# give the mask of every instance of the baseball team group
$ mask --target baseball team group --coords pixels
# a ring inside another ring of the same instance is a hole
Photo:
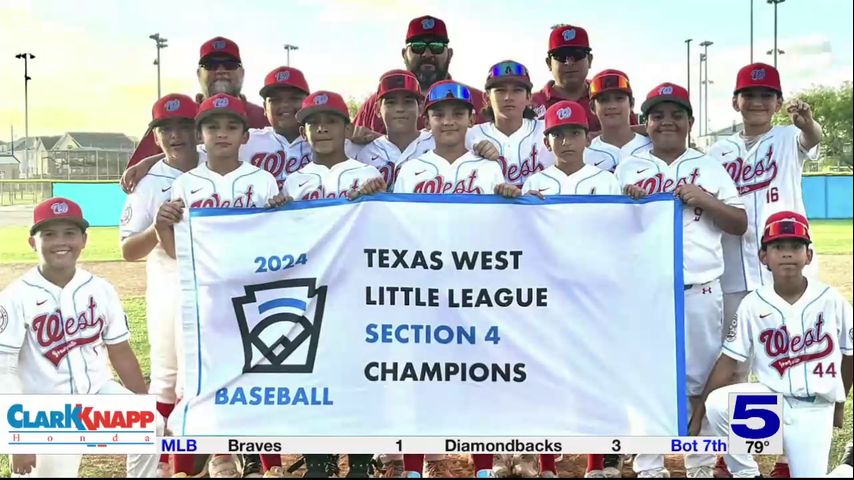
[[[448,69],[453,53],[444,21],[427,15],[410,21],[401,53],[406,69],[386,71],[353,120],[340,93],[311,89],[300,69],[278,66],[266,75],[258,107],[241,94],[244,72],[237,43],[220,36],[202,43],[197,73],[201,92],[194,99],[182,94],[167,94],[153,105],[149,127],[121,181],[129,193],[120,223],[121,249],[126,261],[146,260],[146,308],[151,367],[150,382],[144,378],[129,342],[131,333],[118,294],[108,282],[76,266],[89,226],[77,202],[56,196],[35,207],[29,241],[40,262],[0,293],[0,393],[57,394],[149,393],[156,396],[161,432],[182,393],[180,298],[174,226],[187,221],[190,208],[269,208],[322,198],[355,198],[376,193],[495,194],[505,197],[567,195],[627,195],[635,199],[662,192],[672,193],[682,202],[686,387],[690,402],[689,435],[728,435],[729,392],[771,392],[783,394],[784,455],[777,458],[772,477],[826,476],[833,426],[842,426],[844,403],[852,384],[852,306],[835,288],[818,281],[818,264],[801,192],[803,162],[817,157],[823,133],[807,103],[784,99],[778,70],[757,62],[733,72],[732,108],[742,116],[743,128],[702,152],[688,145],[694,114],[687,90],[667,81],[639,96],[642,123],[635,114],[636,94],[626,72],[608,68],[589,77],[593,56],[587,32],[580,26],[560,25],[549,32],[545,62],[554,79],[535,92],[527,67],[513,60],[500,60],[487,71],[482,91],[450,78]],[[286,476],[280,455],[128,455],[129,477],[213,477]],[[377,454],[347,456],[348,477],[446,477],[442,456]],[[556,455],[472,455],[475,477],[557,477]],[[670,477],[662,455],[588,455],[586,478],[620,478],[627,460],[638,477]],[[686,454],[683,460],[687,477],[755,477],[761,473],[753,456]],[[78,476],[80,455],[13,455],[12,476]],[[338,455],[304,455],[305,477],[337,476]],[[784,108],[792,125],[772,125],[773,116]]]

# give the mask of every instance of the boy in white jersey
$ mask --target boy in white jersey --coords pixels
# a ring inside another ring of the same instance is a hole
[[[169,204],[172,184],[177,177],[197,166],[198,160],[194,120],[198,106],[190,97],[178,94],[169,94],[155,102],[149,127],[153,133],[155,142],[165,154],[164,158],[156,163],[127,198],[120,226],[121,246],[124,259],[130,262],[146,258],[146,315],[151,364],[149,393],[156,396],[158,413],[167,421],[180,394],[178,366],[179,353],[180,323],[177,319],[179,308],[177,264],[160,245],[159,238],[172,227],[164,222],[173,206]],[[172,477],[172,467],[169,463],[169,454],[162,454],[158,467],[158,477]]]
[[[0,292],[0,394],[146,394],[147,388],[139,364],[130,345],[127,320],[120,300],[113,286],[106,281],[76,266],[77,260],[86,243],[88,222],[84,219],[79,205],[68,199],[57,197],[40,202],[34,209],[29,244],[38,254],[39,264]],[[12,476],[53,477],[77,477],[82,455],[13,454],[10,463]],[[132,477],[153,477],[157,470],[157,455],[127,455],[127,476]],[[162,435],[162,420],[158,414],[156,427],[158,435]],[[122,386],[113,379],[111,366],[122,381]]]
[[[585,148],[589,143],[587,135],[589,126],[584,108],[576,102],[564,100],[554,104],[545,112],[545,127],[544,134],[546,148],[556,156],[556,164],[547,168],[543,171],[535,174],[526,181],[522,189],[523,192],[538,195],[575,195],[584,194],[619,195],[622,190],[615,176],[608,171],[586,164],[583,159]]]
[[[345,151],[345,140],[353,132],[346,103],[339,94],[327,91],[317,91],[305,98],[296,118],[301,124],[300,131],[312,148],[313,160],[295,173],[289,176],[284,185],[284,190],[292,199],[301,200],[347,197],[352,199],[361,194],[369,194],[388,189],[379,171],[374,167],[357,161],[348,157]]]
[[[264,85],[259,92],[264,101],[265,114],[271,126],[259,129],[250,129],[248,142],[240,147],[239,159],[272,173],[281,191],[286,177],[295,172],[311,161],[311,148],[301,135],[299,129],[300,125],[296,118],[296,114],[300,108],[303,101],[310,93],[309,87],[303,73],[295,68],[284,66],[273,70],[266,75]]]
[[[518,62],[507,60],[491,66],[485,85],[488,105],[483,114],[492,121],[474,126],[468,133],[467,140],[469,144],[475,144],[486,139],[495,144],[499,151],[498,159],[506,182],[521,187],[530,176],[554,164],[554,156],[545,147],[542,141],[544,124],[542,120],[538,120],[535,112],[530,106],[532,85],[527,68]]]
[[[518,188],[504,181],[504,176],[498,163],[478,156],[466,149],[466,133],[474,118],[474,106],[469,88],[455,81],[442,81],[434,84],[427,92],[425,109],[429,130],[433,133],[436,144],[435,149],[405,163],[400,167],[394,189],[394,193],[473,194],[498,194],[509,197],[518,197],[521,193]],[[408,477],[421,477],[424,463],[424,454],[406,454],[404,458],[404,468]],[[493,456],[489,454],[472,455],[477,478],[492,476]]]
[[[507,193],[499,190],[510,186],[504,185],[504,178],[499,164],[480,157],[466,149],[466,133],[472,122],[474,107],[471,98],[471,91],[463,85],[453,81],[441,81],[433,85],[428,92],[425,107],[428,126],[433,136],[437,148],[403,164],[399,169],[393,191],[397,193],[463,193],[474,194]]]
[[[601,125],[601,133],[593,139],[584,153],[584,163],[609,171],[614,172],[621,159],[651,148],[651,139],[632,131],[631,120],[634,99],[630,83],[626,74],[619,70],[607,69],[595,75],[590,82],[591,109]]]
[[[739,304],[748,292],[772,282],[770,272],[760,264],[758,257],[753,253],[759,250],[760,229],[765,219],[774,212],[788,210],[805,214],[802,191],[802,171],[805,160],[817,158],[822,133],[820,125],[813,119],[810,106],[796,99],[786,107],[792,124],[788,126],[772,126],[773,116],[784,106],[779,72],[771,65],[756,63],[743,67],[738,72],[731,106],[742,115],[744,130],[717,142],[711,147],[709,155],[719,160],[733,179],[744,202],[748,218],[748,231],[741,237],[723,235],[725,271],[721,281],[724,294],[724,317],[727,322],[734,316]],[[819,261],[817,257],[806,267],[806,275],[817,280]],[[735,382],[745,382],[750,365],[740,363]],[[773,470],[774,476],[789,477],[782,457]]]
[[[207,99],[199,107],[196,119],[196,130],[202,141],[207,153],[206,161],[178,177],[172,185],[172,199],[162,211],[164,215],[163,222],[172,227],[189,218],[189,208],[253,208],[276,207],[285,203],[288,199],[280,193],[274,177],[268,172],[245,162],[241,162],[238,157],[240,146],[248,140],[247,116],[244,104],[240,99],[226,94],[218,94]],[[236,475],[238,469],[230,455],[214,455],[208,467],[211,476],[225,476]],[[174,229],[170,230],[159,239],[165,251],[172,257],[176,257]],[[266,468],[280,467],[281,461],[277,455],[261,455],[260,459]],[[192,465],[175,465],[175,473],[193,474]]]
[[[693,119],[688,92],[682,87],[666,82],[651,90],[642,106],[642,111],[647,117],[647,130],[654,145],[650,151],[633,155],[621,161],[616,170],[616,175],[626,193],[636,198],[656,193],[671,192],[681,199],[683,206],[683,275],[685,292],[684,313],[686,365],[686,390],[692,405],[697,401],[720,351],[723,310],[719,279],[723,271],[721,236],[723,232],[741,236],[746,229],[746,217],[741,200],[730,177],[717,161],[695,150],[685,147]],[[669,476],[663,464],[663,455],[637,455],[633,467],[640,477]],[[711,455],[685,455],[686,472],[689,477],[703,477],[712,475],[715,457]]]
[[[773,283],[758,288],[744,298],[729,329],[719,358],[710,376],[703,395],[705,407],[698,408],[692,419],[689,435],[696,435],[704,416],[712,426],[716,435],[728,436],[729,392],[778,393],[783,394],[783,448],[789,460],[792,477],[821,477],[826,474],[833,425],[842,427],[845,399],[852,388],[852,307],[836,289],[803,275],[804,267],[813,260],[808,222],[803,215],[789,210],[770,215],[761,238],[760,262],[771,271]],[[734,477],[755,477],[761,472],[751,455],[736,455],[727,461]],[[749,363],[759,383],[729,385],[739,363]]]

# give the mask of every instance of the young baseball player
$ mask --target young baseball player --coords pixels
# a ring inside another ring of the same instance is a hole
[[[55,197],[42,202],[34,208],[29,244],[38,255],[38,265],[16,280],[0,293],[0,394],[146,394],[147,388],[138,361],[130,346],[127,320],[118,293],[108,282],[78,267],[76,262],[86,245],[88,224],[78,204],[65,198]],[[53,477],[77,478],[82,455],[46,455],[16,454],[11,456],[12,476]],[[127,455],[127,476],[132,477],[152,477],[157,473],[158,455]],[[163,428],[162,419],[158,416],[157,435],[162,435]],[[114,381],[111,366],[115,371],[122,383]]]
[[[682,87],[666,82],[651,90],[641,108],[647,119],[647,130],[653,144],[650,151],[633,155],[621,161],[616,170],[616,175],[626,193],[636,198],[659,192],[673,192],[683,203],[683,274],[685,293],[684,310],[687,392],[693,405],[697,400],[720,351],[723,317],[722,296],[719,279],[724,269],[720,238],[724,232],[739,236],[745,232],[747,220],[741,199],[731,179],[719,162],[685,145],[693,121],[692,109],[687,91]],[[644,477],[669,476],[661,455],[638,455],[633,462],[634,470]],[[685,462],[688,477],[711,477],[715,456],[687,455]]]
[[[311,147],[312,161],[286,179],[284,189],[290,197],[298,201],[305,200],[346,197],[352,199],[360,195],[386,191],[387,187],[380,172],[374,167],[349,158],[345,152],[345,141],[352,131],[348,108],[343,98],[337,93],[326,91],[317,91],[306,97],[295,117],[301,123],[300,132]],[[304,456],[307,477],[329,477],[330,465],[337,465],[337,456],[333,454],[310,454]],[[367,477],[372,467],[372,454],[348,454],[349,477]]]
[[[589,143],[588,136],[588,125],[585,110],[580,104],[570,101],[561,101],[553,105],[546,110],[544,135],[546,148],[555,155],[556,163],[543,171],[535,174],[526,181],[522,189],[523,192],[538,195],[573,195],[584,194],[619,195],[622,190],[615,176],[606,170],[585,163],[584,158],[585,149]]]
[[[317,91],[306,97],[296,116],[301,125],[300,132],[310,144],[314,160],[289,177],[285,182],[284,190],[290,197],[300,200],[345,197],[353,198],[357,195],[375,193],[387,189],[381,174],[375,167],[357,161],[348,157],[345,151],[345,140],[352,130],[347,104],[339,94],[327,91]]]
[[[784,106],[779,72],[773,66],[761,63],[744,66],[738,71],[732,102],[733,108],[742,115],[743,130],[719,141],[711,147],[709,154],[720,161],[733,179],[744,202],[748,218],[748,231],[741,237],[723,235],[725,271],[721,281],[724,294],[724,317],[727,321],[734,316],[740,302],[749,292],[771,282],[770,272],[760,264],[758,257],[754,254],[759,248],[760,228],[767,216],[783,209],[805,214],[801,185],[803,164],[808,159],[816,159],[822,134],[821,127],[814,119],[809,105],[799,100],[792,101],[786,108],[792,122],[791,126],[772,126],[772,117]],[[774,469],[774,476],[788,477],[785,460],[781,457]],[[818,257],[805,268],[809,277],[818,279]],[[746,381],[749,364],[738,364],[737,383]],[[719,468],[726,468],[719,461]]]
[[[240,147],[239,159],[269,172],[276,178],[280,191],[286,177],[311,162],[310,148],[299,130],[300,125],[296,118],[296,114],[305,98],[311,93],[303,73],[299,70],[291,67],[278,67],[267,74],[264,84],[259,93],[264,100],[264,111],[271,126],[259,129],[250,129],[248,142]]]
[[[491,66],[485,85],[488,105],[483,114],[491,121],[474,126],[468,133],[467,141],[472,144],[485,140],[491,141],[498,148],[500,156],[498,158],[506,182],[521,187],[530,176],[554,164],[554,156],[545,147],[542,141],[543,122],[536,119],[536,114],[530,106],[532,85],[527,68],[518,62],[507,60]]]
[[[729,393],[779,393],[783,395],[783,448],[788,457],[792,477],[821,477],[826,475],[833,425],[842,426],[845,400],[851,388],[853,371],[852,307],[836,289],[804,276],[804,267],[815,259],[808,246],[811,242],[807,219],[795,211],[783,211],[770,215],[761,236],[759,256],[762,265],[771,271],[772,282],[751,292],[743,299],[729,328],[720,357],[711,373],[691,422],[689,435],[697,435],[705,418],[717,435],[728,435]],[[737,455],[727,458],[731,473],[738,478],[760,476],[758,466],[751,455]],[[739,363],[750,363],[758,382],[729,385]]]
[[[155,102],[149,127],[153,133],[155,143],[166,154],[139,183],[136,189],[127,197],[120,225],[122,255],[128,262],[146,258],[146,314],[151,366],[149,393],[157,397],[157,410],[167,422],[181,391],[178,366],[180,338],[180,323],[177,318],[179,308],[177,263],[164,250],[158,239],[170,228],[159,214],[162,205],[170,200],[172,183],[181,174],[196,167],[199,161],[196,148],[195,119],[198,106],[190,97],[178,94],[169,94]],[[158,477],[172,477],[172,470],[168,454],[163,454],[158,465]]]
[[[442,81],[434,84],[428,91],[425,106],[428,127],[435,139],[435,149],[405,163],[400,166],[393,191],[397,193],[417,193],[498,194],[510,197],[520,196],[520,189],[504,182],[504,176],[498,163],[477,156],[466,148],[466,134],[474,118],[474,105],[470,90],[462,84],[452,81]],[[421,477],[424,464],[424,455],[404,455],[404,468],[408,477]],[[493,475],[492,468],[493,455],[473,455],[477,477],[489,477]]]
[[[219,94],[205,100],[199,107],[196,119],[196,132],[200,137],[207,153],[205,162],[178,177],[172,185],[171,201],[162,206],[160,215],[168,229],[160,238],[162,246],[168,255],[175,257],[174,225],[188,218],[190,208],[253,208],[281,206],[287,200],[279,191],[275,178],[268,172],[245,162],[241,162],[238,157],[240,146],[247,141],[249,133],[244,104],[240,99],[226,94]],[[238,469],[231,455],[215,455],[207,468],[211,476],[222,477],[236,476]],[[278,472],[282,466],[279,455],[261,455],[260,460],[265,470]],[[175,473],[192,474],[193,464],[175,465]],[[254,464],[252,456],[246,456],[245,462]],[[244,464],[244,474],[248,473]]]
[[[652,144],[649,138],[634,131],[632,127],[633,108],[635,103],[630,83],[626,74],[618,70],[609,69],[596,74],[592,79],[589,86],[591,101],[590,106],[601,127],[601,133],[593,139],[584,153],[584,162],[590,165],[613,172],[622,158],[648,150]]]
[[[379,170],[388,186],[393,186],[397,167],[411,158],[417,157],[435,148],[432,134],[427,130],[418,130],[418,122],[423,102],[423,96],[416,76],[407,70],[392,70],[382,75],[377,91],[377,114],[382,120],[387,133],[366,145],[355,158],[362,163],[373,166]]]

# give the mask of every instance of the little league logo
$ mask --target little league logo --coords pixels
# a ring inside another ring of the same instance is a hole
[[[224,97],[220,97],[222,98],[218,98],[213,101],[213,106],[216,108],[223,108],[228,107],[229,103],[229,99]]]
[[[562,36],[565,42],[566,41],[571,41],[575,39],[576,37],[576,30],[574,29],[568,29],[563,32]]]
[[[284,82],[289,80],[290,76],[290,72],[288,71],[280,71],[275,75],[276,82]]]
[[[752,70],[751,75],[751,79],[755,81],[760,81],[765,79],[766,77],[766,70],[762,68],[758,69],[756,69]]]
[[[314,100],[314,104],[317,105],[323,105],[327,103],[328,101],[328,96],[326,95],[318,95]]]
[[[221,50],[225,48],[226,46],[226,42],[222,40],[217,40],[212,42],[212,47],[216,50]]]
[[[427,19],[422,20],[421,24],[422,28],[426,30],[430,30],[434,28],[435,26],[435,20],[431,18],[427,18]]]
[[[664,86],[666,87],[661,87],[658,92],[659,95],[671,95],[673,92],[673,87],[671,86]]]
[[[9,320],[8,314],[5,308],[1,306],[0,307],[0,333],[2,333],[5,329],[8,324],[8,320]]]
[[[560,120],[565,120],[571,117],[572,113],[571,108],[569,107],[565,107],[560,109],[557,111],[557,118]]]
[[[54,214],[59,215],[65,214],[68,213],[69,208],[67,203],[63,202],[59,202],[61,203],[56,203],[51,206],[51,209]]]
[[[247,294],[232,299],[244,351],[243,373],[312,373],[320,335],[326,295],[326,286],[316,287],[316,278],[304,278],[277,281],[243,287]]]
[[[178,110],[180,108],[181,104],[179,99],[174,99],[167,101],[165,105],[165,108],[167,112],[174,112]]]

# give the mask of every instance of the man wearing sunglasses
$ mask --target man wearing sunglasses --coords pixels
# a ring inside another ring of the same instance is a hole
[[[448,70],[454,50],[448,46],[449,40],[445,23],[440,19],[430,16],[423,16],[414,19],[409,23],[405,46],[401,52],[406,68],[416,76],[422,90],[428,90],[435,82],[451,79]],[[367,143],[382,134],[387,133],[384,124],[378,114],[378,99],[375,93],[365,101],[358,111],[354,123],[357,128],[351,140],[356,143]],[[483,92],[470,87],[476,112],[475,124],[486,121],[480,113],[484,106]],[[423,129],[426,121],[421,117],[417,128]]]
[[[244,71],[241,61],[238,45],[231,40],[223,37],[216,37],[203,43],[200,49],[200,57],[197,73],[201,93],[197,94],[195,100],[199,104],[209,97],[219,93],[223,93],[242,98],[241,92],[244,76]],[[129,160],[128,169],[123,176],[121,185],[129,191],[133,190],[136,182],[147,172],[148,168],[137,178],[132,167],[144,159],[161,153],[162,151],[156,144],[151,130],[149,128]],[[243,96],[248,116],[249,128],[263,128],[269,125],[263,107],[248,102]],[[152,164],[162,158],[158,157]]]
[[[590,86],[587,77],[593,60],[587,32],[584,28],[570,25],[562,25],[553,29],[550,35],[548,55],[545,60],[553,78],[540,91],[533,94],[531,104],[541,120],[548,107],[562,100],[570,100],[578,103],[586,109],[591,134],[596,135],[601,131],[600,119],[591,111]],[[631,113],[631,124],[636,125],[638,120],[635,114]]]

